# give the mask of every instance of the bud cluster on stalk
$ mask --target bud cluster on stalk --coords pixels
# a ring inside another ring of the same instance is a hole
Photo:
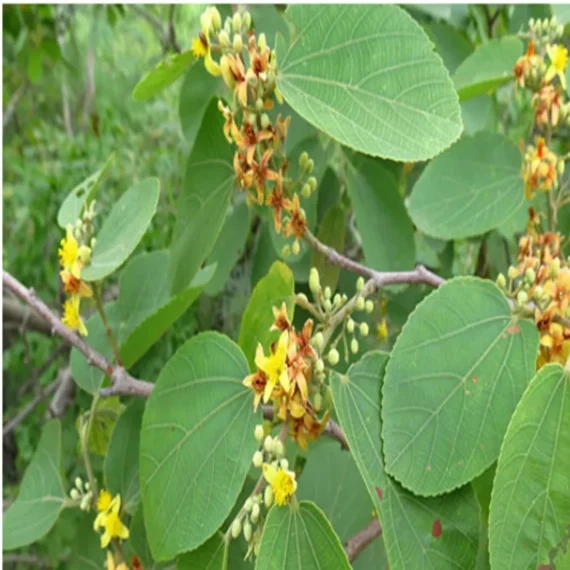
[[[90,486],[89,482],[84,482],[80,477],[76,477],[75,482],[74,480],[75,486],[71,490],[69,494],[71,499],[79,502],[79,508],[84,511],[89,511],[92,503],[93,497],[93,492]]]

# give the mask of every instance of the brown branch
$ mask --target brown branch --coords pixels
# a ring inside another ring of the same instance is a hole
[[[79,336],[64,325],[56,315],[40,300],[32,289],[28,289],[7,272],[3,270],[3,286],[29,305],[50,324],[52,334],[57,334],[69,344],[81,352],[86,358],[89,364],[98,368],[111,378],[111,387],[101,391],[102,395],[130,395],[147,397],[153,389],[154,384],[133,378],[123,367],[113,365],[91,347]]]
[[[382,533],[382,529],[379,520],[375,517],[369,524],[348,540],[345,545],[345,551],[350,562],[353,562],[362,551]]]
[[[3,324],[5,328],[8,322],[18,324],[17,329],[19,330],[23,322],[26,322],[26,328],[28,329],[50,335],[52,331],[46,321],[28,307],[25,306],[15,299],[5,296],[3,299]]]

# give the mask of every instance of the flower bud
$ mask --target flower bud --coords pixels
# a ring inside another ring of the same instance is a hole
[[[369,334],[369,327],[367,323],[366,322],[362,322],[360,325],[360,334],[365,337],[366,336]]]
[[[325,368],[323,360],[320,358],[316,360],[315,367],[315,368],[318,373],[320,373],[324,372],[324,368]]]
[[[324,290],[324,295],[325,299],[331,299],[332,293],[331,288],[328,286],[326,286]]]
[[[90,491],[91,488],[89,482],[85,482],[84,487],[86,491]]]
[[[535,272],[532,268],[528,268],[525,273],[525,278],[528,283],[531,284],[536,280],[536,276]]]
[[[560,272],[560,260],[559,258],[555,258],[552,262],[550,266],[550,274],[552,278],[557,278]]]
[[[229,48],[231,44],[230,42],[230,38],[228,34],[225,30],[221,30],[218,37],[219,39],[220,45],[225,48]]]
[[[205,68],[211,75],[216,77],[221,75],[221,70],[219,66],[212,58],[209,52],[204,56],[204,64]]]
[[[282,458],[285,452],[285,449],[283,444],[282,441],[277,438],[275,439],[274,440],[274,453],[277,458]]]
[[[359,348],[359,344],[356,338],[353,338],[350,345],[351,351],[354,355],[355,354],[358,352]]]
[[[325,299],[324,303],[323,301],[323,306],[326,312],[331,312],[332,310],[332,304],[330,300],[331,299]]]
[[[305,169],[308,174],[309,174],[313,171],[314,167],[314,161],[313,159],[309,159],[307,162]]]
[[[243,42],[242,38],[240,34],[235,34],[233,40],[233,47],[234,51],[239,52],[241,52],[243,48]]]
[[[314,396],[313,400],[313,404],[317,412],[321,412],[323,404],[323,399],[320,393],[317,392]]]
[[[260,468],[263,463],[263,453],[259,450],[254,453],[252,461],[255,468]]]
[[[304,303],[308,303],[308,299],[306,295],[305,294],[301,292],[302,293],[298,293],[297,296],[298,300]]]
[[[241,29],[242,21],[241,13],[239,11],[234,13],[232,20],[232,24],[234,33],[239,34]]]
[[[292,245],[291,250],[292,252],[295,256],[299,254],[300,250],[300,245],[298,240],[296,240]]]
[[[542,300],[544,296],[544,291],[542,287],[540,286],[536,286],[533,293],[533,299],[538,302]]]
[[[525,305],[528,301],[528,294],[524,291],[520,291],[517,296],[517,302],[521,305]]]
[[[284,245],[281,251],[282,256],[286,258],[287,257],[291,254],[291,247],[288,245]]]
[[[311,195],[311,188],[308,183],[305,183],[302,188],[301,193],[304,198],[309,198]]]
[[[266,113],[265,113],[261,115],[261,125],[263,129],[267,129],[271,124],[271,121],[269,117]]]
[[[344,304],[348,301],[348,297],[344,292],[341,297],[341,303]]]
[[[358,277],[356,284],[356,288],[357,292],[359,292],[363,290],[365,284],[364,279],[361,275],[360,277]]]
[[[245,502],[243,507],[246,513],[247,511],[247,513],[251,512],[253,505],[253,501],[251,497],[248,497]]]
[[[372,313],[372,312],[374,308],[374,302],[371,300],[366,300],[365,303],[365,311],[368,313]]]
[[[211,17],[211,13],[209,10],[206,10],[201,14],[200,18],[201,28],[203,33],[206,37],[208,36],[212,26]]]
[[[355,324],[354,322],[350,317],[347,322],[346,328],[349,333],[353,333],[354,332]]]
[[[266,507],[269,508],[271,507],[273,503],[274,495],[272,487],[268,485],[265,489],[264,492],[264,502]]]
[[[287,459],[285,458],[284,458],[280,460],[280,466],[282,470],[286,470],[285,471],[289,469],[289,463]]]
[[[340,306],[341,304],[341,297],[339,293],[336,293],[334,296],[333,301],[333,305],[336,306]]]
[[[80,506],[80,510],[84,511],[88,511],[92,498],[92,493],[87,493],[89,494],[84,495],[81,501]]]
[[[324,337],[322,333],[323,332],[319,332],[317,333],[316,333],[312,340],[312,344],[318,349],[321,349],[323,345],[324,341]]]
[[[83,482],[81,478],[80,477],[76,477],[75,481],[75,485],[77,489],[82,490],[83,486]]]
[[[267,43],[265,33],[260,33],[258,39],[258,45],[259,51],[263,51],[266,49],[267,45]]]
[[[562,176],[564,172],[565,168],[565,164],[564,160],[560,159],[557,163],[557,171],[559,176]]]
[[[222,26],[222,22],[220,13],[219,12],[216,7],[212,7],[208,10],[210,10],[211,18],[211,22],[214,30],[220,30]]]
[[[331,386],[325,386],[324,399],[324,405],[326,409],[330,409],[331,408],[333,404],[333,400],[332,391],[330,387]]]
[[[231,534],[234,539],[238,538],[242,531],[241,519],[236,518],[233,522],[231,528]]]
[[[245,540],[249,543],[252,537],[252,528],[251,523],[247,520],[246,520],[243,527],[243,533]]]
[[[562,37],[564,33],[564,27],[561,23],[560,25],[558,25],[556,32],[557,37]]]
[[[361,296],[359,296],[356,301],[355,305],[355,309],[358,311],[360,311],[364,310],[365,306],[365,301],[363,297]]]
[[[91,249],[94,249],[95,245],[96,245],[97,241],[95,237],[93,237],[92,239],[91,237],[90,245]]]
[[[313,192],[316,190],[317,186],[317,179],[313,176],[311,176],[307,181],[307,185],[308,183],[310,187],[312,192]]]
[[[497,278],[496,283],[499,288],[504,290],[506,287],[506,280],[505,276],[501,273],[500,273]]]
[[[227,17],[224,23],[224,26],[223,31],[225,31],[228,35],[229,37],[232,32],[232,27],[231,18],[229,17]]]
[[[269,453],[273,453],[274,449],[274,441],[270,434],[265,438],[264,443],[264,449]]]
[[[81,496],[79,492],[76,488],[72,488],[70,492],[70,496],[72,500],[78,500],[80,497]]]
[[[309,286],[310,290],[314,293],[317,293],[320,289],[320,280],[318,271],[316,267],[312,267],[310,271],[309,278]]]
[[[260,507],[258,503],[253,504],[252,512],[250,518],[252,523],[256,524],[258,520],[260,515]]]
[[[222,77],[225,83],[230,89],[234,88],[236,84],[236,80],[231,70],[229,58],[225,55],[223,55],[220,60],[220,68]]]
[[[263,425],[259,424],[255,426],[254,432],[254,436],[257,441],[262,441],[264,437],[264,430]]]
[[[511,281],[516,279],[519,276],[518,271],[514,266],[510,266],[508,270],[508,277]]]
[[[300,156],[299,159],[299,165],[301,169],[305,170],[307,163],[309,159],[308,153],[305,151],[303,151]]]
[[[327,358],[329,362],[332,366],[335,366],[339,361],[339,355],[338,351],[334,348],[332,348],[329,352]]]
[[[247,11],[243,13],[242,19],[242,23],[246,31],[251,27],[251,14]]]

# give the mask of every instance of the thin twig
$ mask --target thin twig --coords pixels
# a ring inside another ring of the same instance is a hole
[[[101,284],[97,283],[94,287],[94,298],[97,310],[101,318],[107,337],[112,348],[116,363],[120,366],[123,365],[121,360],[117,341],[116,340],[111,327],[108,321],[102,300]]]
[[[3,554],[3,563],[7,563],[28,564],[28,565],[43,568],[50,568],[50,562],[46,560],[40,558],[36,556],[23,554]]]
[[[26,80],[16,91],[13,95],[8,104],[3,114],[3,128],[5,128],[11,121],[14,116],[19,102],[22,97],[27,89],[28,83]]]
[[[32,370],[30,379],[18,389],[18,397],[24,396],[30,389],[41,377],[54,362],[61,356],[65,354],[69,351],[69,346],[64,343],[60,343],[57,347],[37,369]]]
[[[382,529],[379,521],[376,517],[365,527],[347,541],[345,547],[346,554],[350,562],[353,562],[362,551],[382,533]]]

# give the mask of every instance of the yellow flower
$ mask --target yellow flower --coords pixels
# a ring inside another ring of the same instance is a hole
[[[72,330],[78,330],[81,335],[87,336],[88,332],[83,321],[82,321],[79,310],[80,302],[80,297],[77,295],[73,295],[64,302],[64,314],[61,321]]]
[[[73,230],[71,224],[68,224],[66,232],[66,237],[61,240],[61,246],[58,252],[60,260],[60,263],[64,270],[70,272],[74,277],[79,278],[82,267],[90,261],[91,249],[86,246],[80,246],[73,234]]]
[[[80,297],[92,297],[93,293],[91,288],[86,283],[76,276],[69,271],[64,269],[60,274],[64,287],[65,292],[71,295],[76,295]]]
[[[565,72],[568,61],[568,49],[561,45],[548,45],[546,48],[550,61],[550,65],[544,78],[546,82],[550,82],[557,75],[563,88],[566,89],[566,81]]]
[[[128,567],[125,562],[122,562],[117,565],[116,566],[115,561],[111,552],[107,550],[106,570],[129,570]]]
[[[267,380],[263,396],[264,402],[268,401],[275,386],[279,383],[288,392],[290,388],[290,383],[286,363],[289,336],[286,330],[281,335],[272,355],[267,357],[263,355],[263,350],[258,347],[255,362],[256,366],[265,373]]]
[[[129,529],[121,522],[119,514],[121,502],[120,495],[116,495],[109,503],[110,494],[107,492],[102,492],[99,497],[98,502],[98,510],[100,511],[94,522],[94,530],[104,527],[104,532],[101,538],[101,547],[106,548],[112,538],[128,539],[129,535]],[[104,510],[101,510],[100,507],[108,507]]]
[[[388,328],[387,322],[385,318],[383,318],[381,322],[377,325],[377,334],[379,339],[381,340],[385,340],[388,336],[389,333]]]
[[[193,55],[197,58],[205,56],[207,54],[209,46],[208,43],[204,44],[201,37],[193,38],[191,48]]]
[[[277,468],[265,463],[262,466],[263,470],[263,474],[266,480],[271,486],[273,490],[275,499],[275,504],[279,506],[284,506],[295,492],[297,488],[297,483],[295,477],[295,473],[290,471]]]
[[[112,501],[112,496],[110,492],[106,490],[101,490],[97,502],[97,508],[99,512],[106,512],[111,505]]]

